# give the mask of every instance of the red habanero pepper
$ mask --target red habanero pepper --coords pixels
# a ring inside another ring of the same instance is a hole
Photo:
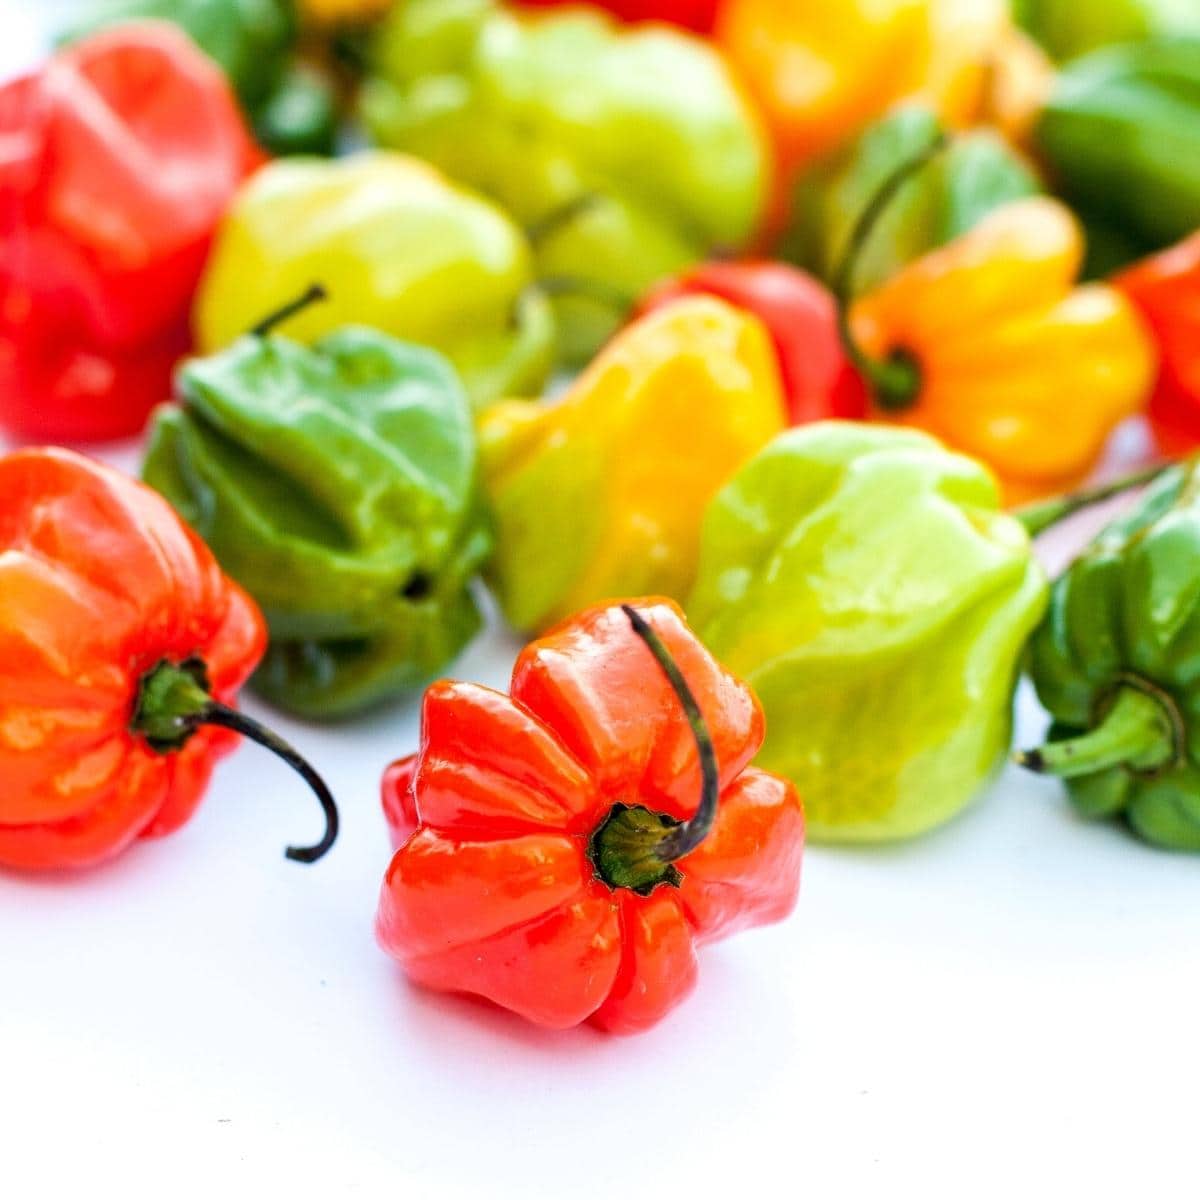
[[[651,21],[661,21],[680,26],[698,33],[710,33],[714,27],[720,0],[591,0],[592,4],[606,9],[626,22]],[[520,0],[525,7],[543,7],[560,6],[566,3],[578,4],[581,0]]]
[[[837,303],[831,292],[812,275],[784,263],[768,261],[721,262],[712,260],[657,285],[640,301],[636,316],[686,295],[710,293],[757,316],[767,329],[777,353],[790,425],[830,418],[866,419],[868,406],[861,380],[844,352],[838,330]]]
[[[140,430],[151,408],[170,396],[170,370],[189,347],[189,309],[215,226],[241,180],[262,160],[222,72],[181,33],[164,22],[114,26],[62,50],[37,72],[0,86],[0,425],[21,436],[70,440],[104,439]]]
[[[252,600],[222,572],[206,547],[156,492],[112,469],[64,449],[29,449],[0,458],[0,796],[0,866],[31,870],[90,865],[117,854],[137,838],[172,833],[193,815],[216,762],[235,746],[238,732],[272,750],[302,774],[321,800],[327,827],[319,844],[286,852],[296,861],[313,862],[333,844],[338,813],[327,788],[296,752],[253,720],[229,707],[266,648],[265,624]]]
[[[1133,302],[1147,321],[1159,348],[1159,371],[1147,413],[1162,451],[1171,455],[1187,453],[1200,445],[1200,231],[1179,243],[1130,266],[1111,280]]]
[[[473,684],[442,681],[425,693],[420,752],[390,768],[384,780],[384,809],[399,847],[384,879],[377,922],[379,940],[415,981],[433,989],[478,994],[545,1027],[564,1028],[587,1021],[611,1032],[631,1033],[651,1027],[686,997],[697,979],[696,946],[742,929],[783,919],[796,904],[805,822],[792,784],[748,765],[762,743],[763,714],[751,690],[718,665],[687,627],[677,606],[665,599],[591,608],[526,647],[515,664],[509,696]]]

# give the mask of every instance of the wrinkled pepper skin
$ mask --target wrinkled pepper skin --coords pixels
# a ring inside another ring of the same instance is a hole
[[[214,698],[229,705],[265,651],[266,629],[252,601],[222,573],[208,550],[156,493],[112,469],[62,449],[19,451],[0,459],[0,779],[0,866],[30,870],[89,866],[117,854],[138,838],[170,834],[189,819],[202,797],[215,762],[237,744],[235,733],[203,727],[178,752],[161,752],[130,728],[141,677],[161,662],[202,659]]]
[[[188,311],[218,219],[241,180],[261,161],[223,76],[181,33],[164,24],[144,24],[101,32],[56,54],[38,73],[18,78],[0,89],[0,425],[20,436],[80,441],[106,439],[138,432],[152,407],[169,395],[171,369],[188,347]]]
[[[840,146],[904,98],[926,97],[942,117],[956,126],[974,117],[986,84],[987,60],[1008,23],[1005,5],[997,0],[847,0],[833,5],[824,0],[725,0],[719,11],[715,35],[767,116],[783,176]]]
[[[761,765],[794,781],[804,798],[812,837],[835,842],[878,842],[912,836],[946,821],[964,808],[998,766],[1009,746],[1012,698],[1022,648],[1045,607],[1046,584],[1022,525],[1001,511],[995,481],[981,464],[946,450],[921,432],[854,423],[824,422],[786,431],[751,460],[715,498],[704,519],[698,580],[687,606],[689,619],[709,650],[756,690],[768,720]]]
[[[1108,526],[1054,585],[1049,611],[1030,644],[1029,673],[1041,701],[1054,720],[1048,745],[1031,756],[1044,759],[1040,768],[1065,773],[1070,797],[1079,813],[1092,818],[1122,816],[1139,835],[1156,846],[1200,852],[1200,667],[1200,481],[1193,461],[1165,473],[1131,511]]]
[[[774,351],[759,321],[711,297],[693,297],[651,312],[617,336],[560,400],[542,406],[518,402],[493,406],[479,423],[484,482],[495,520],[497,545],[489,576],[508,621],[520,630],[538,631],[591,603],[614,596],[655,592],[682,599],[692,583],[701,513],[710,498],[740,464],[783,427],[785,413]]]
[[[700,40],[662,25],[620,26],[604,13],[583,9],[519,14],[490,0],[405,0],[396,6],[376,41],[375,74],[363,91],[363,113],[377,140],[434,162],[452,176],[496,199],[529,230],[536,246],[538,275],[557,293],[561,356],[572,365],[584,364],[620,324],[627,311],[650,284],[706,257],[713,248],[737,248],[753,236],[766,201],[771,173],[765,134],[718,53]]]
[[[721,0],[598,0],[598,6],[606,9],[627,22],[650,21],[661,21],[680,26],[698,33],[708,33],[712,30]],[[526,7],[549,7],[567,4],[578,4],[578,0],[519,0]]]
[[[866,415],[865,398],[842,347],[837,328],[837,304],[831,293],[819,280],[785,263],[768,261],[709,262],[656,285],[639,304],[635,318],[689,295],[713,295],[755,315],[768,331],[776,351],[790,425],[828,418],[861,419]]]
[[[177,377],[181,406],[162,409],[156,420],[143,474],[206,540],[224,567],[263,606],[272,643],[253,686],[279,707],[315,718],[342,716],[421,685],[445,666],[477,631],[481,620],[468,586],[490,551],[491,537],[478,501],[476,444],[469,403],[448,364],[436,352],[398,342],[371,329],[349,327],[320,340],[310,349],[280,336],[245,337],[217,356],[190,360]]]
[[[1077,208],[1141,239],[1144,250],[1160,249],[1200,228],[1200,38],[1157,39],[1099,50],[1066,66],[1034,132],[1038,150],[1052,168],[1063,194]]]
[[[636,605],[673,653],[713,733],[721,788],[716,825],[698,850],[678,861],[679,882],[659,884],[647,895],[605,883],[589,850],[589,839],[617,804],[638,804],[683,821],[695,813],[701,781],[696,747],[675,695],[618,607],[590,609],[526,648],[516,660],[509,696],[470,683],[440,682],[429,689],[424,701],[420,752],[390,769],[384,784],[385,811],[400,846],[385,876],[377,919],[379,941],[415,982],[436,990],[475,993],[544,1027],[564,1028],[587,1022],[609,1032],[629,1034],[650,1028],[686,998],[697,980],[697,947],[745,928],[781,920],[795,907],[805,823],[797,792],[784,780],[748,765],[763,739],[762,713],[750,690],[717,664],[693,636],[670,601],[645,599]]]
[[[1133,301],[1151,328],[1159,350],[1159,372],[1147,414],[1160,447],[1167,455],[1179,455],[1200,446],[1200,232],[1176,245],[1129,268],[1114,279],[1114,283]]]
[[[1078,0],[1014,0],[1014,16],[1056,60],[1067,60],[1111,44],[1135,42],[1164,35],[1200,35],[1200,7],[1191,0],[1105,0],[1101,3],[1082,3]]]
[[[1074,285],[1083,257],[1082,231],[1072,214],[1054,199],[1037,197],[1005,205],[987,216],[968,233],[913,262],[851,307],[851,325],[857,340],[876,363],[900,358],[916,365],[912,391],[889,397],[876,393],[874,416],[926,429],[956,449],[981,459],[998,474],[1009,502],[1059,491],[1081,480],[1096,463],[1115,424],[1142,409],[1152,384],[1156,354],[1150,334],[1131,303],[1115,288],[1102,284]]]
[[[369,325],[403,340],[428,345],[450,358],[476,404],[538,389],[551,367],[554,325],[546,299],[531,289],[534,262],[522,232],[493,205],[451,184],[432,167],[402,155],[373,151],[335,160],[299,159],[274,162],[262,170],[238,193],[223,223],[199,292],[195,320],[200,347],[209,352],[232,343],[263,317],[317,281],[326,289],[328,300],[298,315],[288,326],[288,333],[307,343],[349,324]]]
[[[958,136],[901,187],[882,214],[857,259],[853,280],[857,289],[865,291],[882,283],[907,263],[969,231],[986,215],[1007,202],[1032,196],[1040,190],[1035,172],[991,130],[977,130]],[[905,105],[868,128],[856,141],[808,170],[796,186],[792,221],[780,249],[784,256],[832,282],[854,223],[888,176],[934,140],[943,130],[935,114],[924,105]]]
[[[292,61],[297,24],[287,0],[97,0],[62,39],[69,42],[99,29],[127,22],[168,21],[178,26],[220,67],[240,99],[259,141],[274,154],[332,153],[338,115],[333,87],[323,76]]]

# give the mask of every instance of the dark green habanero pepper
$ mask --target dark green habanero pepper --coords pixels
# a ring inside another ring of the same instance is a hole
[[[1154,39],[1101,49],[1071,63],[1063,70],[1033,132],[1036,145],[1052,169],[1057,186],[1088,222],[1105,223],[1133,242],[1129,253],[1159,249],[1200,228],[1200,36]]]
[[[980,129],[956,136],[895,193],[859,254],[854,273],[855,293],[869,291],[910,261],[970,230],[990,211],[1010,201],[1036,194],[1040,189],[1036,174],[995,131]],[[936,141],[943,131],[935,114],[919,104],[907,104],[872,125],[849,146],[818,163],[802,176],[795,190],[793,217],[781,249],[784,256],[832,283],[853,226],[889,176]]]
[[[477,491],[476,446],[470,404],[451,366],[437,353],[361,327],[345,327],[308,347],[273,334],[265,324],[219,353],[187,362],[177,374],[178,407],[163,407],[157,415],[143,473],[210,545],[224,569],[252,594],[267,617],[271,645],[252,685],[278,707],[315,718],[345,715],[424,683],[454,658],[481,625],[469,584],[490,553],[492,534]]]
[[[1173,849],[1200,851],[1200,469],[1194,460],[1164,470],[1133,509],[1108,525],[1053,585],[1048,612],[1030,642],[1028,670],[1042,704],[1054,719],[1045,745],[1017,756],[1023,766],[1062,777],[1077,811],[1090,818],[1122,815],[1137,834],[1153,844]],[[1024,511],[1024,523],[1034,532],[1058,517],[1064,503],[1051,501]]]

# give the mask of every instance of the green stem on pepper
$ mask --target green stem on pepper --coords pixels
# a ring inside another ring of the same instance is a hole
[[[857,216],[832,276],[832,289],[838,305],[837,319],[839,336],[847,356],[866,381],[876,404],[887,412],[901,412],[915,404],[921,386],[921,367],[915,357],[902,349],[895,351],[886,359],[876,359],[863,350],[853,335],[850,320],[854,271],[867,240],[899,190],[934,157],[948,145],[949,139],[945,134],[939,134],[923,149],[898,165],[883,181]]]
[[[204,663],[196,658],[177,664],[164,660],[145,673],[140,681],[129,730],[143,738],[156,753],[165,754],[180,750],[202,726],[219,726],[236,732],[270,751],[298,772],[317,796],[325,819],[325,832],[317,843],[305,847],[288,846],[285,851],[287,859],[303,863],[313,863],[325,855],[335,842],[339,826],[339,813],[330,789],[313,767],[289,744],[254,719],[212,699]]]
[[[262,338],[273,332],[279,325],[313,304],[328,298],[328,293],[323,284],[313,283],[300,295],[268,314],[254,325],[249,331],[250,336]]]
[[[1015,509],[1013,514],[1025,527],[1031,537],[1035,537],[1055,525],[1088,507],[1104,502],[1130,490],[1152,482],[1177,463],[1167,463],[1145,468],[1110,483],[1033,503]]]

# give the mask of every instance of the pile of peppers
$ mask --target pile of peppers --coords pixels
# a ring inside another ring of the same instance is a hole
[[[96,0],[35,71],[0,84],[0,427],[12,443],[0,466],[0,870],[50,872],[99,867],[186,825],[239,736],[270,750],[300,774],[319,800],[324,830],[286,857],[313,864],[334,846],[341,818],[332,788],[299,751],[238,704],[238,693],[306,722],[380,721],[419,703],[420,740],[379,769],[391,850],[375,916],[379,943],[420,986],[483,997],[541,1026],[632,1033],[653,1027],[692,992],[703,943],[787,918],[797,901],[804,841],[859,844],[911,840],[962,813],[1007,761],[1059,779],[1080,816],[1121,822],[1153,847],[1200,852],[1200,14],[1169,0],[853,0],[836,6],[808,0]],[[528,642],[504,692],[446,676],[492,613]],[[1036,539],[1083,508],[1117,497],[1125,507],[1055,580],[1046,576]],[[1091,479],[1125,423],[1144,422],[1158,457],[1115,483]],[[1012,754],[1013,695],[1026,672],[1050,719],[1043,743]],[[140,481],[77,447],[141,435]]]

